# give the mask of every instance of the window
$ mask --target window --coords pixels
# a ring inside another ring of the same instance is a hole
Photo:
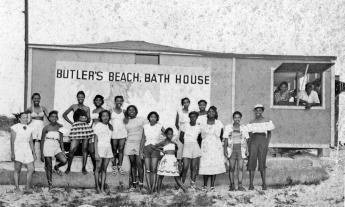
[[[155,55],[141,54],[135,54],[135,64],[156,64],[156,65],[160,64],[159,59],[159,55]]]
[[[315,108],[323,106],[324,94],[324,84],[323,75],[324,71],[331,67],[334,63],[283,63],[277,68],[273,70],[272,93],[272,104],[271,102],[273,108],[305,108],[306,105],[310,105]]]

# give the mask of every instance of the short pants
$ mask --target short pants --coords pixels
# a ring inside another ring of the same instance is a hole
[[[201,150],[199,144],[196,142],[192,142],[188,143],[189,142],[185,143],[184,143],[183,147],[183,151],[182,158],[190,158],[192,159],[197,158],[201,156]]]
[[[154,149],[152,144],[145,146],[143,151],[145,159],[146,158],[159,158],[161,157],[160,152],[161,151],[159,151],[155,149]]]
[[[61,149],[60,145],[58,140],[54,139],[46,139],[44,143],[43,153],[44,157],[53,157],[62,152]]]

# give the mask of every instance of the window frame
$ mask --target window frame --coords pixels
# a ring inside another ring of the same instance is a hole
[[[305,106],[300,106],[282,105],[274,105],[274,72],[281,66],[279,65],[276,67],[271,67],[271,80],[270,85],[270,108],[273,109],[280,109],[305,110]],[[323,71],[322,74],[322,96],[322,100],[321,106],[314,106],[309,109],[311,110],[324,110],[326,109],[325,104],[326,104],[325,101],[325,71]],[[285,62],[288,63],[303,63],[305,62]],[[323,62],[312,62],[315,63],[325,63]],[[306,64],[308,64],[308,63],[304,63]]]
[[[159,65],[161,64],[160,55],[161,54],[147,53],[135,53],[134,56],[134,64],[140,64],[155,65]],[[154,64],[151,63],[147,63],[137,62],[137,56],[142,56],[142,57],[146,56],[146,57],[150,56],[152,57],[156,57],[158,58],[158,62]]]

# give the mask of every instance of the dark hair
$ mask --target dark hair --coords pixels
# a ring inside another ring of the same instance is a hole
[[[41,98],[40,94],[36,92],[32,94],[31,99],[35,98],[33,97],[35,96],[39,96]]]
[[[54,114],[58,115],[58,111],[57,110],[53,110],[50,112],[49,113],[48,117],[49,117]]]
[[[218,107],[213,106],[209,107],[208,111],[213,110],[215,111],[215,119],[218,119],[218,115],[217,108]],[[208,114],[207,117],[208,119]]]
[[[199,100],[198,103],[199,106],[202,102],[206,104],[207,106],[207,101],[202,99],[203,100]]]
[[[305,89],[306,91],[308,87],[312,87],[313,85],[313,83],[308,83],[305,85]]]
[[[235,115],[239,115],[242,119],[242,113],[238,111],[236,111],[233,113],[233,117],[234,119]]]
[[[136,106],[134,105],[129,105],[126,110],[125,113],[126,117],[128,117],[128,110],[131,108],[135,108],[133,109],[137,112],[135,113],[138,114],[138,110]]]
[[[149,113],[147,117],[148,121],[150,119],[151,115],[155,114],[157,118],[157,123],[159,120],[159,114],[155,111],[153,111]]]
[[[74,122],[80,121],[79,120],[79,118],[82,116],[86,116],[87,118],[87,112],[85,110],[81,109],[78,109],[74,112],[73,117]]]
[[[265,110],[264,107],[255,107],[254,110],[259,109],[257,108],[261,108],[263,112]]]
[[[284,81],[280,83],[278,89],[279,87],[279,91],[282,85],[286,85],[286,87],[288,87],[288,83],[285,81]]]
[[[183,105],[184,100],[188,100],[190,103],[190,99],[187,97],[185,97],[181,99],[181,105]]]
[[[114,101],[116,101],[116,99],[121,98],[123,101],[124,99],[125,98],[121,95],[117,95],[119,96],[115,96]]]
[[[85,98],[85,94],[84,91],[78,91],[77,93],[77,97],[79,95],[83,95]]]
[[[101,102],[101,107],[104,103],[104,97],[98,94],[94,97],[93,102],[95,104],[96,99],[100,98],[102,103]]]
[[[13,114],[17,120],[18,122],[19,120],[23,114],[28,114],[31,112],[27,111],[23,111],[25,112],[21,112],[14,114]]]
[[[193,115],[196,115],[198,118],[199,114],[199,113],[195,111],[191,111],[188,115],[190,119],[191,115],[195,114]]]
[[[107,113],[109,117],[109,121],[111,118],[111,112],[108,110],[101,110],[103,111],[99,112],[99,121],[103,123],[102,120],[102,115],[103,113]],[[113,126],[109,123],[108,122],[108,126],[111,131],[113,131]]]
[[[169,128],[165,129],[164,133],[166,136],[168,132],[171,131],[173,132],[173,129],[171,127],[167,127]]]

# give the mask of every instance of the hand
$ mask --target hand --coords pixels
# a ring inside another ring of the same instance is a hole
[[[144,159],[144,155],[142,151],[140,151],[139,154],[140,159]]]
[[[15,161],[15,156],[13,152],[11,155],[11,160],[14,161]]]
[[[249,155],[249,153],[248,149],[246,149],[245,154],[248,158]]]
[[[305,107],[306,110],[309,110],[311,108],[311,104],[307,103]]]
[[[97,161],[98,160],[100,159],[100,155],[97,153],[95,153],[95,157]]]

